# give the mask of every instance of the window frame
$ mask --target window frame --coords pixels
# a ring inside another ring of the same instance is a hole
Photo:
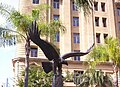
[[[72,5],[72,10],[74,11],[78,11],[78,8],[75,2],[73,0]]]
[[[105,12],[106,8],[106,6],[105,2],[101,2],[101,11],[104,12]]]
[[[99,27],[99,17],[95,17],[95,26]]]
[[[118,23],[118,29],[120,32],[120,20]]]
[[[60,32],[57,32],[55,36],[55,40],[56,42],[60,42]]]
[[[79,25],[79,17],[73,17],[73,26],[74,26],[78,27]]]
[[[38,48],[36,47],[30,47],[30,57],[38,57]]]
[[[59,15],[53,15],[53,19],[55,20],[59,20]]]
[[[39,0],[33,0],[33,2],[31,3],[35,4],[39,4]]]
[[[59,0],[53,0],[53,6],[55,9],[59,9],[60,4]]]
[[[117,8],[117,16],[120,16],[120,8]]]
[[[74,61],[80,61],[80,56],[74,56]],[[80,50],[74,50],[74,52],[80,52]]]
[[[94,4],[94,10],[97,11],[98,11],[98,2],[95,1]]]
[[[96,43],[100,43],[101,42],[100,39],[100,33],[96,33]]]
[[[102,18],[103,27],[107,27],[107,18]]]
[[[108,34],[103,34],[104,36],[104,41],[108,36]]]
[[[73,33],[73,38],[74,44],[79,44],[80,42],[80,34],[78,33]]]
[[[76,84],[76,82],[79,83],[77,82],[81,82],[76,80],[79,80],[75,77],[79,77],[85,72],[83,71],[74,70],[74,78],[73,76],[74,80],[74,84]]]

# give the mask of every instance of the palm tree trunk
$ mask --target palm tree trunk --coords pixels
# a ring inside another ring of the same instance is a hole
[[[28,78],[29,66],[29,60],[30,48],[30,39],[28,35],[27,37],[25,47],[26,54],[25,63],[25,74],[24,83],[24,87],[28,87]]]
[[[115,87],[118,87],[118,69],[117,65],[114,65],[114,73],[115,77],[114,82]]]

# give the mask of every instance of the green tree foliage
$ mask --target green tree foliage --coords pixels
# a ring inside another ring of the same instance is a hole
[[[44,23],[44,22],[39,24],[39,23],[38,21],[38,26],[41,31],[41,36],[47,37],[46,38],[46,40],[48,40],[48,36],[49,37],[54,40],[51,41],[55,41],[55,37],[56,33],[61,32],[62,34],[65,33],[66,29],[64,25],[58,20],[56,21],[54,20],[49,23]]]
[[[116,79],[115,83],[115,87],[118,87],[118,69],[120,66],[120,44],[118,40],[119,39],[112,38],[114,37],[110,37],[105,40],[105,44],[102,44],[95,47],[90,54],[88,58],[88,59],[90,66],[95,68],[96,65],[102,62],[108,62],[109,60],[113,62],[110,63],[113,63],[113,69],[116,76],[117,77],[113,79]]]
[[[87,87],[95,85],[93,86],[97,87],[115,87],[113,86],[112,77],[110,75],[106,74],[104,76],[104,74],[101,70],[97,71],[94,69],[88,69],[83,73],[84,74],[77,77],[76,78],[76,83],[77,87]]]
[[[32,19],[29,15],[21,14],[19,13],[21,12],[19,12],[12,7],[8,5],[4,4],[1,3],[0,6],[0,14],[5,18],[7,22],[11,24],[11,26],[7,27],[9,26],[4,27],[0,29],[2,31],[8,31],[9,35],[12,31],[13,34],[13,32],[18,34],[14,34],[19,37],[20,37],[19,39],[18,37],[19,41],[22,36],[22,38],[26,39],[28,35],[27,34],[27,30],[32,27],[31,26]]]
[[[107,38],[105,41],[105,44],[102,44],[95,47],[89,55],[88,60],[90,61],[91,60],[95,60],[91,62],[94,62],[96,66],[97,63],[103,62],[107,62],[105,61],[111,60],[115,65],[119,66],[120,62],[120,45],[118,39],[117,39],[110,37],[111,38]]]
[[[7,46],[16,45],[16,42],[15,35],[11,33],[8,32],[10,31],[4,30],[4,32],[1,28],[0,30],[0,47],[5,46],[3,47]]]
[[[36,65],[32,66],[34,65],[30,66],[29,70],[29,74],[28,87],[51,87],[52,83],[53,72],[51,72],[47,74],[43,71],[42,67],[38,66],[34,66]],[[24,85],[24,81],[23,78],[20,78],[18,82],[18,86],[21,87],[25,86]],[[22,73],[22,77],[24,77],[24,70]]]
[[[92,9],[93,5],[93,0],[74,0],[79,10],[81,10],[82,9],[85,15],[90,13],[90,9]]]
[[[73,82],[73,78],[74,76],[72,72],[71,74],[71,72],[67,70],[66,72],[66,76],[64,77],[64,81],[69,82]]]

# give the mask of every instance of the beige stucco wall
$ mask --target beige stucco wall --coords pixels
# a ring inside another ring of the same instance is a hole
[[[111,36],[116,37],[115,25],[114,16],[114,10],[112,0],[96,0],[98,3],[98,11],[93,11],[93,15],[92,13],[86,16],[83,13],[83,11],[73,11],[72,8],[72,0],[60,0],[60,8],[58,9],[51,8],[53,9],[51,9],[47,12],[48,16],[47,15],[48,21],[49,21],[53,19],[53,15],[60,15],[60,20],[66,28],[66,33],[62,34],[61,34],[60,38],[60,42],[56,44],[60,49],[61,56],[62,55],[66,53],[70,52],[74,50],[79,50],[85,52],[94,42],[94,37],[96,40],[96,33],[100,33],[100,39],[101,43],[104,43],[104,34],[108,34],[108,36]],[[32,0],[20,0],[20,12],[24,13],[31,14],[32,8],[37,5],[36,4],[32,4]],[[73,39],[73,33],[79,33],[80,35],[80,44],[74,44]],[[78,27],[74,27],[73,24],[73,17],[79,17],[79,25]],[[102,17],[107,18],[107,27],[103,27],[102,24]],[[46,2],[46,0],[44,0],[40,1],[40,4],[43,3],[47,3],[50,5],[54,5],[53,4],[52,0],[49,0]],[[99,27],[96,27],[95,24],[95,17],[99,17]],[[105,4],[105,12],[102,12],[101,9],[101,2],[104,2]],[[81,57],[81,60],[83,60],[85,59]],[[19,51],[18,49],[18,54],[20,54]],[[20,52],[24,49],[22,48],[21,48],[22,50]],[[92,35],[95,34],[95,36]],[[93,30],[94,28],[94,32]]]

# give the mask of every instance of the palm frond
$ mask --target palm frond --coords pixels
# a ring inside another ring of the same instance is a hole
[[[7,46],[16,45],[16,38],[15,40],[16,37],[13,33],[8,30],[10,29],[6,29],[0,28],[0,46],[5,46],[3,47]]]
[[[13,23],[14,28],[17,27],[18,31],[23,32],[21,33],[25,32],[26,34],[27,29],[32,25],[30,25],[32,21],[32,18],[27,15],[19,14],[21,13],[15,10],[15,9],[10,6],[6,4],[2,4],[1,2],[0,7],[0,14],[5,17],[3,18],[6,18],[6,21],[11,23],[12,25]]]
[[[82,9],[83,10],[85,15],[88,14],[89,14],[93,4],[93,0],[74,0],[80,11]]]
[[[1,3],[0,4],[0,14],[7,19],[8,19],[10,14],[11,14],[11,12],[15,11],[15,9],[9,5]]]
[[[45,22],[38,24],[38,26],[41,32],[41,35],[47,37],[45,38],[51,37],[52,39],[56,39],[55,38],[56,33],[61,32],[61,33],[65,33],[66,29],[63,24],[59,21],[54,21],[54,20],[49,23],[43,23]]]
[[[109,60],[112,60],[114,63],[119,65],[120,61],[120,47],[118,39],[115,39],[111,37],[105,40],[105,44],[99,45],[94,48],[91,52],[86,60],[88,61],[93,65],[97,64],[101,62],[105,62]]]
[[[19,11],[15,11],[13,12],[12,12],[9,18],[9,20],[13,23],[16,28],[17,26],[18,31],[23,32],[21,33],[25,32],[25,34],[28,30],[26,29],[29,29],[31,26],[32,21],[31,17],[30,17],[27,15],[23,15],[18,12]]]
[[[113,82],[111,81],[114,81],[110,78],[112,77],[106,74],[105,76],[101,70],[96,71],[95,69],[87,69],[83,74],[82,76],[78,77],[78,79],[81,79],[79,83],[78,85],[77,83],[77,86],[82,87],[89,87],[90,85],[94,86],[92,85],[96,85],[100,87],[113,87]]]
[[[32,15],[33,20],[38,20],[36,21],[40,23],[37,24],[43,23],[46,23],[47,21],[46,20],[47,14],[48,16],[48,11],[50,8],[51,7],[47,4],[41,4],[33,7],[33,12],[31,13],[35,15],[34,16]],[[34,11],[35,9],[35,13]]]

